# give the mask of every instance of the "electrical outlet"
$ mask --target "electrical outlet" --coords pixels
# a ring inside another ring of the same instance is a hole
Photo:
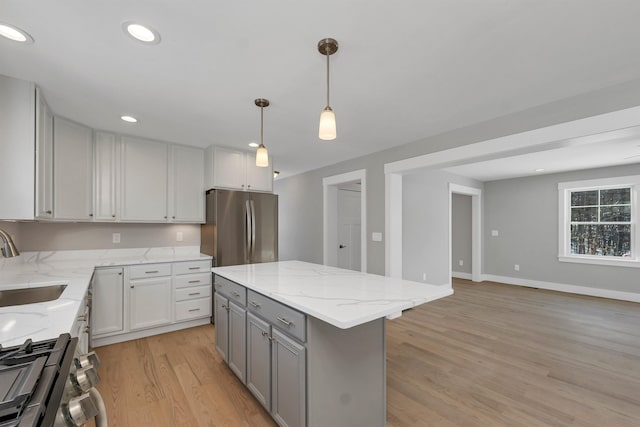
[[[383,241],[382,240],[382,232],[372,232],[372,241],[379,242]]]
[[[424,272],[423,275],[423,281],[426,281],[426,272]]]
[[[497,230],[491,230],[491,236],[495,237],[499,236],[499,231]]]
[[[459,266],[463,266],[463,260],[459,260]]]
[[[519,264],[515,264],[514,266],[514,270],[516,271],[520,271],[520,267]]]
[[[121,237],[120,233],[112,233],[112,243],[120,243],[121,239]]]
[[[176,234],[176,241],[178,242],[182,242],[183,240],[183,233],[182,231],[178,231]]]

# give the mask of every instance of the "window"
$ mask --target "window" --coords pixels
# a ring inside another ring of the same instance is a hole
[[[639,214],[637,190],[640,185],[640,176],[626,177],[565,183],[559,183],[560,218],[559,259],[563,261],[615,265],[639,266],[640,237],[636,226]]]

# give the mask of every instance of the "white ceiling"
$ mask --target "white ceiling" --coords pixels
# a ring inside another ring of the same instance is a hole
[[[265,110],[265,144],[276,158],[275,167],[286,176],[409,142],[463,126],[631,80],[640,78],[640,2],[636,0],[415,0],[411,1],[353,0],[294,1],[128,0],[93,1],[81,0],[1,0],[0,21],[19,26],[32,35],[36,43],[26,46],[0,39],[0,73],[37,82],[54,112],[95,128],[200,146],[215,144],[247,148],[246,144],[259,138],[259,110],[252,101],[259,97],[269,98],[272,105]],[[332,58],[332,106],[337,115],[338,137],[334,142],[320,142],[317,137],[318,117],[325,104],[325,58],[316,51],[316,42],[325,37],[337,38],[341,48]],[[161,32],[162,43],[145,47],[122,34],[121,23],[132,20],[148,24]],[[131,114],[142,120],[135,126],[119,121],[121,114]]]

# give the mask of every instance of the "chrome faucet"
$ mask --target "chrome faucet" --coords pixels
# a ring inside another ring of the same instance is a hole
[[[9,234],[4,231],[5,230],[0,229],[0,238],[2,241],[2,246],[0,249],[3,256],[8,258],[13,257],[20,255],[20,254],[13,241]]]

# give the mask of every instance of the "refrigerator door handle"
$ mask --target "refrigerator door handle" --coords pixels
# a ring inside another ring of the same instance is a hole
[[[252,229],[253,229],[251,217],[251,208],[249,200],[245,200],[245,229],[246,243],[244,251],[245,258],[245,262],[249,262],[250,258],[252,242],[251,235],[252,237]]]
[[[251,259],[252,263],[255,257],[254,251],[255,251],[256,229],[255,208],[254,201],[252,200],[250,201],[251,211],[251,225],[252,223],[251,230]]]

